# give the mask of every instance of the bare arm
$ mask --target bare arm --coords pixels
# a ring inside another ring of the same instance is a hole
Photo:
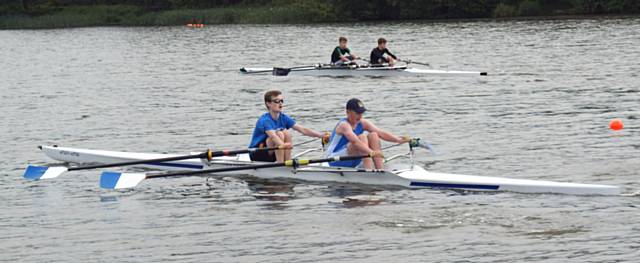
[[[325,137],[325,133],[319,132],[307,127],[297,124],[295,124],[292,128],[297,131],[306,136],[321,138]]]
[[[336,129],[336,133],[338,134],[342,134],[351,143],[358,149],[362,151],[362,152],[371,153],[372,151],[373,150],[368,147],[368,145],[361,141],[357,136],[351,129],[351,127],[348,123],[344,122],[343,121]]]
[[[372,123],[367,120],[362,120],[363,128],[367,131],[372,132],[376,132],[380,138],[380,139],[391,142],[399,143],[403,143],[407,142],[411,139],[409,138],[408,138],[397,136],[391,133],[379,128]]]
[[[284,145],[286,143],[278,136],[277,135],[275,130],[267,130],[269,131],[265,131],[265,132],[273,142],[275,142],[277,147],[280,147]]]

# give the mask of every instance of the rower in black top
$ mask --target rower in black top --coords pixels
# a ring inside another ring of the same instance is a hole
[[[391,66],[395,65],[395,60],[397,60],[397,57],[391,53],[389,51],[386,47],[386,43],[387,43],[386,39],[382,38],[378,38],[378,46],[371,51],[370,58],[370,63],[374,66],[381,66],[386,63],[387,63]],[[388,54],[388,57],[383,55]]]
[[[352,55],[350,50],[347,46],[347,38],[343,37],[339,37],[339,46],[336,47],[333,52],[331,58],[331,63],[334,64],[350,64],[355,63],[354,60],[360,58],[354,54],[353,53]]]

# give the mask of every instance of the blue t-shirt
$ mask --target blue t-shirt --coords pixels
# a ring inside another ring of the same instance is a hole
[[[249,148],[256,148],[260,143],[265,141],[269,137],[265,132],[271,130],[276,131],[290,129],[297,123],[291,118],[284,113],[280,113],[278,119],[273,119],[268,111],[260,117],[257,121],[253,133],[251,141]]]

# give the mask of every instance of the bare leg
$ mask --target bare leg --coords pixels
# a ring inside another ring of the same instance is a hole
[[[381,145],[379,137],[377,133],[376,132],[372,132],[367,135],[369,148],[370,148],[375,151],[380,151],[381,149]],[[375,164],[375,169],[384,169],[384,159],[380,157],[375,157],[377,158],[373,158],[374,166]]]
[[[275,150],[276,160],[276,162],[280,163],[284,162],[285,158],[284,154],[285,154],[283,150]],[[271,148],[272,147],[277,147],[276,143],[269,138],[268,138],[266,142],[267,142],[267,147]],[[277,131],[276,134],[280,139],[284,141],[284,135],[281,131]]]
[[[363,155],[370,154],[367,152],[363,152],[359,150],[354,146],[350,143],[347,146],[347,152],[351,155]],[[363,158],[362,160],[363,168],[368,170],[373,169],[374,166],[371,158]],[[368,142],[367,135],[363,134],[359,135],[358,136],[358,137],[363,143],[368,144]]]
[[[267,138],[266,142],[266,146],[267,148],[271,148],[276,147],[276,143],[270,138]],[[278,160],[277,157],[277,151],[269,151],[269,153],[273,153],[276,154],[276,160]]]
[[[292,137],[291,133],[287,130],[283,130],[282,132],[283,136],[283,141],[286,143],[292,143]],[[290,160],[291,158],[291,149],[287,149],[283,151],[284,153],[284,160]]]

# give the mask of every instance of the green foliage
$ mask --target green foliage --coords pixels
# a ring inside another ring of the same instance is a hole
[[[120,25],[126,21],[135,21],[138,16],[142,13],[142,9],[134,6],[124,6],[120,5],[112,6],[106,6],[76,6],[68,7],[59,12],[34,17],[23,15],[4,16],[0,17],[0,28],[50,28],[73,27],[91,26],[114,25]]]
[[[7,15],[17,15],[24,12],[24,11],[22,7],[21,1],[17,0],[7,0],[7,3],[3,4],[0,4],[0,16]]]
[[[593,14],[616,13],[627,14],[636,13],[640,13],[640,1],[636,0],[573,0],[574,2],[575,12],[583,14]]]
[[[139,26],[164,25],[181,25],[191,22],[210,24],[233,23],[305,23],[413,19],[443,19],[528,16],[562,14],[636,14],[640,13],[640,0],[634,0],[1,0],[0,5],[0,28],[40,28],[108,25]]]
[[[495,9],[493,13],[493,17],[499,18],[508,17],[513,17],[517,15],[517,11],[515,7],[507,4],[501,3],[495,8]]]
[[[518,10],[518,15],[521,16],[536,16],[541,15],[542,11],[540,6],[536,0],[527,0],[525,1],[520,3]]]

